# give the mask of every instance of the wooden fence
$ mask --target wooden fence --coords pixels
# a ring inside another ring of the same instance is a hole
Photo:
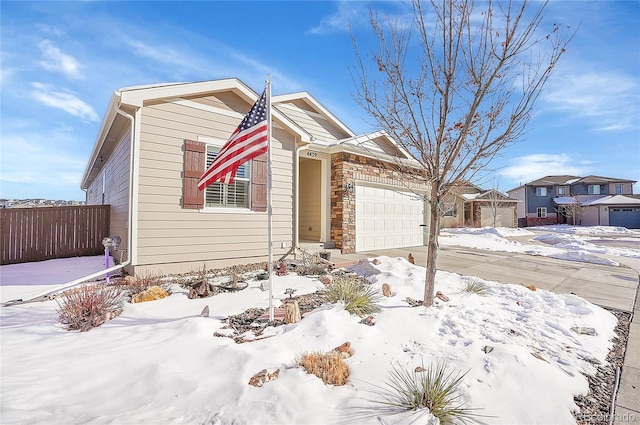
[[[110,205],[105,205],[85,206],[46,207],[30,208],[0,209],[1,242],[0,251],[0,265],[11,264],[46,260],[50,259],[97,255],[104,253],[103,238],[109,235],[110,223]]]

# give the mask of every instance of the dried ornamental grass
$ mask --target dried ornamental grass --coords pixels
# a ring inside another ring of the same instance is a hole
[[[111,319],[118,316],[122,311],[123,298],[120,289],[114,286],[96,285],[85,285],[78,288],[65,291],[57,301],[59,306],[58,315],[62,323],[66,324],[68,330],[79,330],[82,332],[87,331],[102,324]]]
[[[408,370],[393,366],[386,384],[385,399],[381,403],[402,408],[407,410],[428,409],[432,415],[438,419],[440,424],[450,424],[457,420],[463,420],[472,418],[473,409],[467,408],[460,400],[461,396],[460,390],[465,374],[448,372],[445,362],[439,362],[426,368],[423,366],[415,370]]]
[[[363,284],[356,275],[343,275],[334,279],[331,285],[327,287],[326,294],[330,302],[344,302],[347,311],[360,317],[372,314],[380,311],[380,307],[376,303],[381,297],[379,293],[371,286]]]
[[[314,375],[322,379],[325,384],[340,386],[345,385],[350,373],[349,367],[343,360],[342,354],[336,351],[332,351],[327,353],[315,352],[304,353],[296,359],[296,363],[304,368],[306,372]]]

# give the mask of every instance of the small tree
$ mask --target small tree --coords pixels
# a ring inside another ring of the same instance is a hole
[[[584,212],[588,207],[582,205],[580,200],[576,195],[572,195],[571,199],[568,203],[564,203],[560,205],[556,208],[556,211],[563,216],[570,220],[572,225],[576,225],[577,219],[582,216]]]
[[[353,77],[356,87],[356,99],[379,127],[387,132],[404,150],[412,153],[421,166],[415,176],[430,184],[429,204],[430,214],[424,306],[431,306],[433,302],[442,198],[453,187],[470,180],[508,145],[520,139],[528,123],[536,101],[572,36],[562,27],[556,24],[546,32],[539,32],[546,3],[534,3],[531,11],[530,2],[481,2],[483,10],[477,10],[472,0],[432,0],[428,8],[419,0],[413,0],[413,21],[409,23],[388,19],[381,21],[372,11],[370,21],[378,45],[370,58],[361,55],[355,35],[353,39],[357,62]]]
[[[498,182],[496,181],[493,186],[486,194],[485,198],[489,207],[492,220],[492,227],[496,227],[498,215],[501,209],[514,205],[510,202],[505,201],[506,197],[498,189]]]

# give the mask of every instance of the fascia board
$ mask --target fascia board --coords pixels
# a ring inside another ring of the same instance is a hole
[[[257,98],[257,94],[238,79],[229,79],[179,84],[171,84],[148,87],[127,89],[121,89],[120,93],[121,99],[121,103],[137,107],[143,106],[144,102],[168,98],[172,98],[197,95],[203,93],[232,90],[230,89],[235,89],[248,100],[251,99],[254,103]]]

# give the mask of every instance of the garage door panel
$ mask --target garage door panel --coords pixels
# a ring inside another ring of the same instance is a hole
[[[634,229],[640,228],[640,208],[632,207],[609,207],[609,226],[615,226],[624,227]]]
[[[423,240],[422,233],[423,229],[419,226],[424,223],[424,205],[421,197],[399,190],[356,185],[356,250],[359,251],[422,245]]]

